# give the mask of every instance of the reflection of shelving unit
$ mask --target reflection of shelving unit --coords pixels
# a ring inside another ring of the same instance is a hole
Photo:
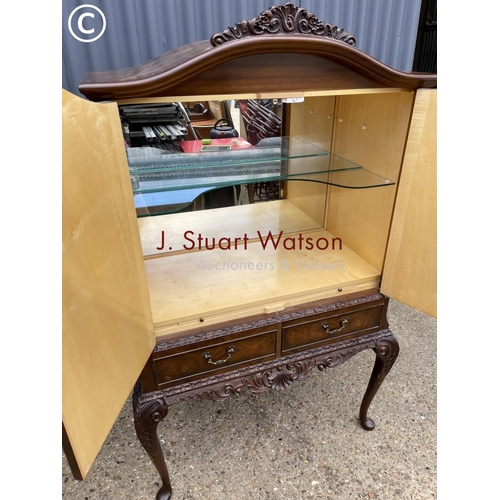
[[[376,357],[373,373],[360,407],[360,424],[369,431],[375,427],[367,413],[370,403],[398,355],[398,346],[386,319],[388,295],[430,313],[435,312],[435,120],[436,96],[434,75],[409,74],[393,71],[352,47],[354,36],[323,22],[325,36],[302,33],[312,18],[306,10],[286,4],[213,37],[212,44],[197,43],[132,70],[87,76],[79,89],[92,100],[139,102],[180,102],[301,95],[303,102],[285,105],[283,126],[287,137],[267,148],[213,155],[184,154],[138,160],[125,156],[116,102],[100,104],[65,95],[64,180],[64,253],[65,319],[63,415],[67,440],[65,449],[75,474],[84,476],[140,371],[133,401],[137,435],[163,479],[158,498],[170,498],[170,481],[156,429],[171,405],[189,399],[223,399],[246,388],[257,394],[268,389],[283,390],[293,381],[306,379],[316,367],[321,370],[338,365],[363,349],[373,349]],[[183,202],[167,204],[161,216],[137,218],[133,197],[195,196],[191,191],[266,180],[280,180],[284,186],[283,200],[207,211],[174,213]],[[277,36],[255,34],[256,26],[269,15],[277,21],[261,28],[289,21]],[[290,19],[296,20],[301,32],[291,30]]]

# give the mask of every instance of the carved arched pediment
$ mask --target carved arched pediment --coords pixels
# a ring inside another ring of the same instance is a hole
[[[212,36],[211,41],[206,40],[179,47],[141,65],[121,70],[88,73],[80,85],[80,92],[92,100],[103,100],[169,96],[210,95],[273,92],[313,92],[374,88],[406,88],[410,90],[422,87],[435,87],[437,78],[435,74],[405,73],[389,67],[355,47],[355,37],[337,26],[318,20],[316,16],[305,9],[287,3],[280,7],[271,7],[250,21],[241,21],[233,27]]]
[[[285,34],[303,34],[321,36],[346,42],[350,45],[354,46],[356,42],[355,37],[347,32],[343,29],[320,20],[312,13],[289,2],[281,6],[274,6],[264,11],[258,16],[250,20],[244,20],[231,27],[219,33],[213,35],[210,40],[211,44],[215,46],[231,41],[241,39],[249,36]]]

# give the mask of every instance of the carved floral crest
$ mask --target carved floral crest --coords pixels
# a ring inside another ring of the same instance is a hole
[[[258,16],[250,20],[244,20],[231,27],[219,33],[213,35],[210,40],[213,47],[231,41],[255,35],[278,34],[291,34],[295,33],[321,36],[343,41],[348,44],[354,46],[356,42],[355,37],[347,32],[343,29],[320,20],[312,13],[289,2],[281,6],[274,6],[264,11]]]

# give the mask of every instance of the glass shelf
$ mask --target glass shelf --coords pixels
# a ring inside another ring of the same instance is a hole
[[[276,181],[305,181],[322,183],[350,189],[362,189],[393,185],[393,182],[363,168],[363,167],[315,146],[291,137],[265,139],[255,146],[241,140],[212,141],[213,145],[231,145],[231,150],[200,152],[201,141],[187,141],[182,145],[185,150],[198,152],[174,153],[154,148],[126,148],[132,185],[137,205],[149,205],[154,197],[156,206],[162,197],[161,205],[171,205],[174,211],[186,206],[204,192],[222,187]],[[165,192],[165,196],[158,195]]]
[[[273,162],[298,158],[329,156],[329,152],[309,143],[290,137],[278,137],[264,139],[254,146],[242,139],[226,139],[212,140],[212,145],[204,145],[199,141],[180,141],[184,153],[172,153],[165,150],[147,147],[141,148],[126,148],[127,156],[131,174],[136,174],[164,172],[176,172],[180,175],[188,175],[187,170],[193,174],[200,175],[199,169],[220,168],[232,166],[251,165],[256,172],[260,172],[258,164],[265,162]],[[206,150],[208,148],[220,148],[220,151]],[[229,151],[224,148],[231,148]]]

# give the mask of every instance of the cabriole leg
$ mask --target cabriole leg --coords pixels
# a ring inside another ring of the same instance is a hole
[[[157,500],[170,500],[172,493],[170,480],[167,467],[159,440],[157,434],[157,426],[166,416],[168,412],[168,406],[162,398],[140,403],[140,389],[136,387],[133,400],[134,417],[134,421],[137,437],[148,454],[153,464],[157,470],[162,480],[162,485],[159,490],[156,497]]]
[[[372,430],[376,427],[372,419],[367,416],[368,409],[373,399],[380,387],[386,376],[392,367],[399,353],[399,345],[395,337],[391,335],[380,340],[374,349],[376,356],[374,367],[369,381],[368,386],[362,401],[360,411],[360,422],[362,427],[366,430]]]

